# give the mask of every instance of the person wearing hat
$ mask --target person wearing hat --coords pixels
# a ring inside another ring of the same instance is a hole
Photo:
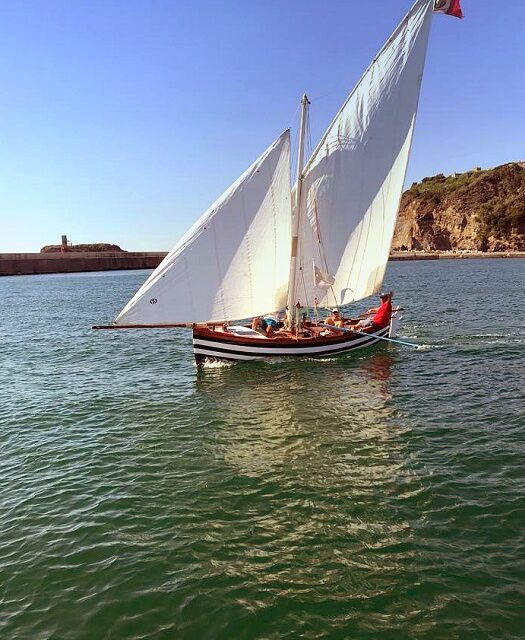
[[[380,296],[381,303],[379,307],[369,309],[366,315],[372,315],[373,317],[362,320],[356,325],[356,328],[371,328],[374,332],[387,326],[390,322],[392,314],[392,301],[393,292],[389,292],[387,293],[381,293]]]
[[[326,324],[337,327],[342,327],[344,323],[344,320],[337,308],[331,310],[331,315],[323,323]]]

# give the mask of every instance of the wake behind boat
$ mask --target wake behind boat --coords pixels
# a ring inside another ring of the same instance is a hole
[[[290,178],[290,130],[285,131],[203,215],[179,241],[117,317],[111,328],[192,326],[195,357],[199,365],[207,358],[235,360],[330,355],[364,347],[394,334],[400,316],[374,326],[327,331],[307,314],[315,307],[340,307],[367,298],[380,290],[386,268],[410,153],[433,10],[459,16],[459,0],[417,0],[350,94],[305,165],[304,154],[309,104],[306,94],[302,97],[296,181],[292,189]],[[238,324],[240,318],[254,318],[285,312],[282,332],[269,336]]]

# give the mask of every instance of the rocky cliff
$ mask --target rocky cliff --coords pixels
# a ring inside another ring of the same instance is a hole
[[[412,250],[429,251],[465,250],[470,251],[525,251],[525,163],[516,162],[485,170],[476,169],[462,174],[457,173],[447,177],[442,174],[425,179],[420,183],[415,183],[403,195],[392,247],[394,251]]]

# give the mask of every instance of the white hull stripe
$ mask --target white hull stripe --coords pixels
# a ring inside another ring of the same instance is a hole
[[[230,343],[222,343],[218,341],[206,340],[199,338],[194,339],[194,350],[196,354],[235,359],[253,359],[258,357],[289,356],[319,355],[342,352],[369,345],[378,341],[376,336],[382,336],[387,333],[387,329],[368,336],[364,336],[350,341],[318,346],[297,345],[292,348],[282,347],[265,347],[242,345],[234,345]]]
[[[253,356],[237,354],[230,354],[213,350],[203,349],[198,348],[194,350],[195,355],[198,355],[212,357],[220,359],[241,360],[255,360],[260,359],[266,356]]]

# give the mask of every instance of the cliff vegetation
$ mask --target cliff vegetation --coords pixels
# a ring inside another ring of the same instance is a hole
[[[474,169],[465,173],[446,176],[442,174],[424,179],[419,183],[415,183],[403,195],[392,247],[394,251],[410,250],[425,251],[443,251],[456,250],[493,252],[498,251],[525,251],[525,163],[504,164],[489,170]]]
[[[40,253],[79,252],[104,252],[108,251],[125,253],[126,252],[117,245],[105,243],[96,243],[92,244],[85,244],[69,245],[65,247],[61,245],[47,245],[41,248]]]

